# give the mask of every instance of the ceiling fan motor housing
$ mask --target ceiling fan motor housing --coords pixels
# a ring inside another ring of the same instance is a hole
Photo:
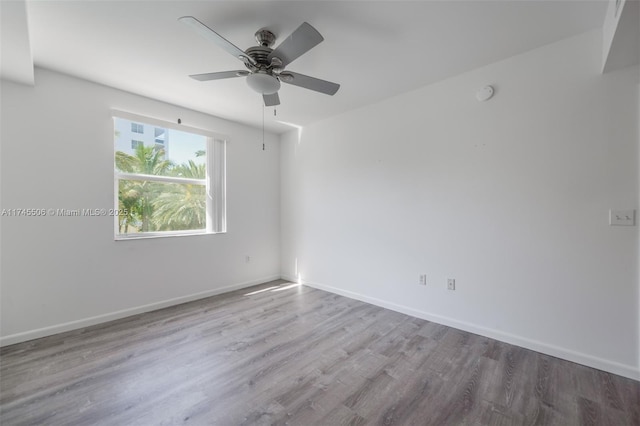
[[[276,38],[274,34],[270,31],[264,28],[259,30],[255,33],[256,42],[257,41],[260,46],[271,47],[274,43]]]
[[[271,48],[264,46],[253,46],[246,49],[245,53],[256,61],[258,67],[266,69],[270,64],[268,57],[272,50]],[[245,63],[250,70],[251,63]]]
[[[268,59],[273,50],[269,47],[274,44],[275,38],[274,34],[264,28],[255,33],[257,42],[261,45],[249,47],[245,52],[248,56],[254,59],[255,64],[245,60],[245,65],[251,72],[246,79],[248,86],[257,92],[266,95],[277,93],[281,85],[277,74],[283,69],[281,68],[282,62],[277,58]]]

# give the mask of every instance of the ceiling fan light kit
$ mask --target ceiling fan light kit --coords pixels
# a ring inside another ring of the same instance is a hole
[[[282,82],[329,95],[334,95],[339,88],[339,84],[284,70],[286,66],[324,40],[318,31],[309,24],[305,22],[301,25],[275,49],[271,48],[277,37],[270,31],[263,28],[254,33],[259,46],[253,46],[243,51],[210,28],[192,16],[184,16],[178,20],[190,27],[207,39],[211,41],[243,62],[248,71],[241,70],[217,72],[191,75],[190,77],[199,81],[206,81],[238,77],[245,77],[249,87],[263,95],[264,105],[269,106],[280,105],[278,93]]]
[[[278,78],[265,72],[259,72],[251,73],[247,76],[246,81],[249,87],[261,94],[265,95],[274,94],[279,90],[281,86],[280,82]]]

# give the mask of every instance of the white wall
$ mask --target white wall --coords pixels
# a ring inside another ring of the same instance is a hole
[[[638,67],[600,75],[602,33],[596,31],[568,39],[316,124],[284,136],[281,149],[282,274],[308,284],[623,375],[639,378],[639,332],[638,227],[609,227],[608,209],[638,209]],[[483,104],[474,99],[475,90],[487,84],[495,84],[496,96]],[[456,278],[457,291],[446,290],[446,277]],[[427,273],[427,287],[417,285],[420,273]]]
[[[35,88],[2,80],[1,143],[1,208],[113,208],[113,128],[110,112],[112,108],[174,122],[181,117],[183,124],[227,135],[227,202],[228,232],[224,234],[114,242],[112,217],[2,217],[1,302],[1,342],[7,344],[114,318],[279,277],[279,145],[277,136],[266,134],[267,150],[262,151],[262,131],[206,115],[49,71],[37,69]],[[251,263],[245,263],[245,255],[251,256]]]

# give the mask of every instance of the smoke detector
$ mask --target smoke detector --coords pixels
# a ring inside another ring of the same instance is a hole
[[[494,89],[491,85],[487,85],[476,92],[476,96],[477,100],[483,102],[488,100],[492,98],[494,94]]]

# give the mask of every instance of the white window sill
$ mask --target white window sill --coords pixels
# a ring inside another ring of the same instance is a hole
[[[131,234],[124,234],[115,236],[115,241],[127,241],[145,239],[165,238],[172,237],[199,236],[197,235],[212,235],[219,234],[227,232],[215,232],[200,230],[196,230],[192,231],[178,231],[156,232],[139,233]]]

